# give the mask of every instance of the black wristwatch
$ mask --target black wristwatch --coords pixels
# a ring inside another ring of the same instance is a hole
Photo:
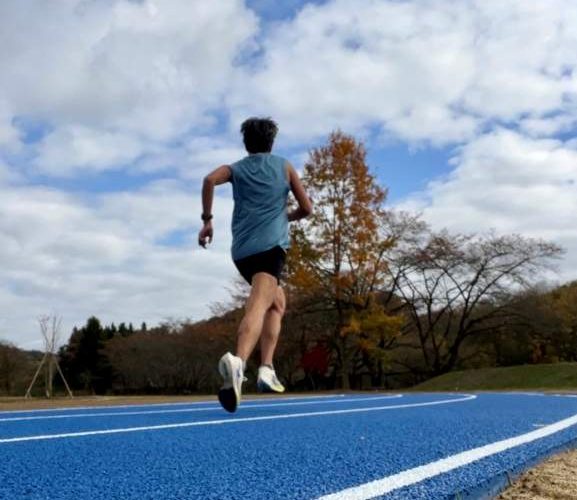
[[[204,222],[208,222],[208,221],[212,220],[213,216],[212,214],[204,214],[204,212],[201,216],[202,221]]]

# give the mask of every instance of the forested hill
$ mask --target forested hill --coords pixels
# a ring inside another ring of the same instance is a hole
[[[166,324],[150,328],[143,324],[137,329],[130,325],[102,325],[97,318],[90,318],[84,326],[74,329],[67,343],[60,349],[59,358],[66,377],[75,391],[83,393],[213,393],[220,383],[216,373],[216,363],[222,353],[234,349],[235,333],[243,309],[237,308],[204,321]],[[506,315],[494,323],[494,327],[468,339],[463,346],[462,356],[455,365],[457,369],[536,364],[577,361],[577,281],[546,292],[533,290],[517,295],[510,301]],[[286,316],[277,358],[277,370],[291,391],[340,388],[340,378],[337,370],[335,346],[331,342],[334,311],[314,311],[304,305],[292,304]],[[397,337],[392,344],[377,352],[382,363],[376,366],[371,356],[370,338],[366,338],[368,350],[359,342],[359,357],[350,374],[352,388],[393,388],[410,385],[433,376],[426,371],[418,333],[409,331]],[[6,343],[0,343],[0,390],[2,394],[23,395],[43,353],[23,351]],[[396,315],[411,317],[403,308],[400,299],[380,296],[379,303],[389,305]],[[248,389],[254,381],[256,364],[250,363]],[[42,382],[36,389],[37,394],[42,394]]]

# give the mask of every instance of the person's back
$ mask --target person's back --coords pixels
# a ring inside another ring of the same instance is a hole
[[[232,252],[233,260],[238,260],[270,249],[278,245],[284,249],[289,247],[288,230],[287,200],[290,189],[288,179],[287,162],[284,158],[268,153],[259,153],[250,155],[231,165],[231,182],[233,187],[234,207],[232,222],[232,233],[233,237]]]
[[[312,205],[293,167],[284,159],[271,153],[273,143],[278,129],[276,123],[269,119],[251,118],[242,123],[241,129],[245,146],[249,155],[236,163],[219,167],[204,179],[202,195],[204,226],[199,234],[199,244],[204,247],[212,240],[213,233],[211,212],[214,186],[227,182],[232,182],[235,203],[232,224],[233,241],[231,251],[235,266],[252,288],[239,329],[236,355],[227,352],[219,361],[219,370],[225,382],[217,395],[223,407],[228,412],[235,412],[240,399],[246,361],[260,339],[261,361],[257,383],[258,390],[268,392],[283,392],[284,388],[277,378],[273,365],[273,357],[279,337],[281,323],[285,307],[285,295],[279,284],[289,244],[288,223],[308,216],[312,210]],[[287,197],[291,190],[300,206],[291,213],[287,213]]]

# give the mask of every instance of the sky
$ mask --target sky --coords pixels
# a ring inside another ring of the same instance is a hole
[[[245,156],[238,126],[248,116],[273,116],[280,128],[275,150],[301,169],[311,148],[323,145],[331,131],[339,129],[364,141],[372,174],[389,190],[388,206],[419,212],[434,227],[459,232],[517,233],[556,242],[567,249],[555,279],[560,282],[577,279],[577,10],[575,0],[401,0],[327,1],[225,0],[2,0],[0,8],[0,339],[28,349],[42,347],[38,316],[62,316],[62,342],[92,314],[106,322],[158,325],[162,321],[199,320],[210,316],[211,304],[226,302],[236,273],[230,257],[231,187],[218,188],[214,204],[215,241],[209,250],[198,248],[201,180],[210,170]]]

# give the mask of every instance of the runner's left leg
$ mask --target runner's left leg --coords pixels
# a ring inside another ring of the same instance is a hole
[[[263,327],[260,339],[261,357],[261,365],[258,372],[257,387],[260,392],[272,392],[281,393],[285,391],[284,387],[277,378],[273,365],[274,354],[280,334],[282,318],[284,314],[286,302],[285,296],[281,287],[277,287],[275,300],[267,312],[264,320]]]
[[[245,362],[253,351],[261,335],[262,330],[266,313],[272,305],[276,297],[276,292],[278,287],[276,278],[268,273],[260,272],[253,275],[251,292],[246,304],[245,313],[238,330],[237,355]]]

